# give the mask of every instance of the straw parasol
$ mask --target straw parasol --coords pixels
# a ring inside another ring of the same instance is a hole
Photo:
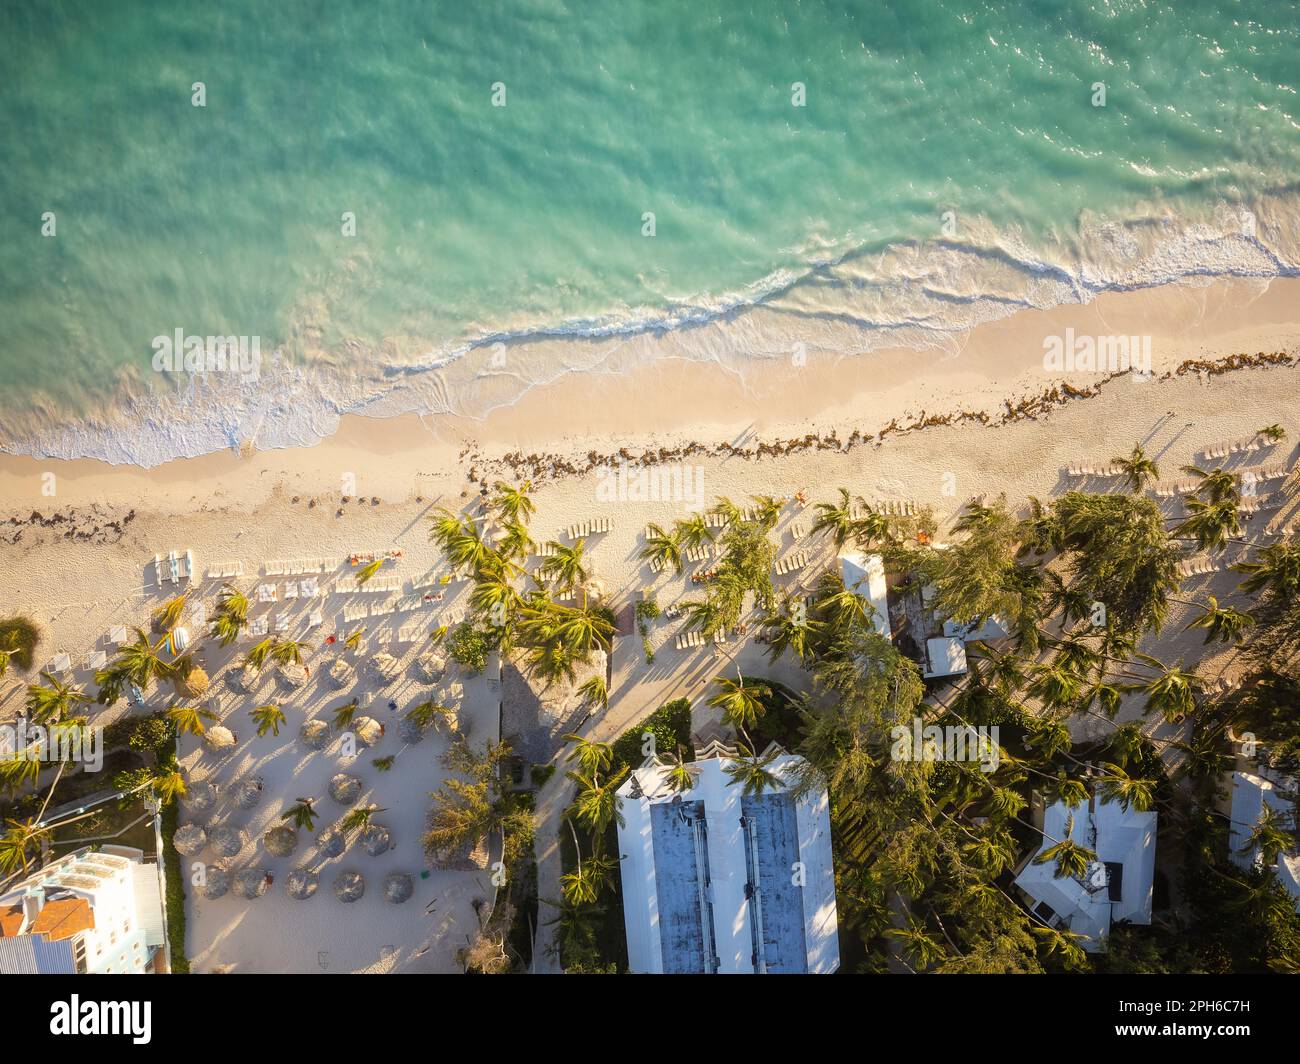
[[[340,657],[335,659],[328,672],[331,683],[337,688],[344,688],[351,682],[355,675],[355,667],[345,659]]]
[[[297,663],[290,663],[280,667],[279,676],[286,685],[292,688],[300,688],[307,683],[309,676],[309,670],[305,665]]]
[[[232,825],[223,824],[216,827],[209,833],[208,840],[209,844],[215,853],[224,858],[230,858],[236,856],[242,849],[246,840],[244,833],[241,829]]]
[[[372,823],[366,827],[361,836],[361,845],[370,856],[377,856],[383,854],[393,847],[390,829],[384,825]]]
[[[346,805],[351,805],[359,798],[362,788],[362,783],[359,777],[343,773],[339,773],[332,777],[329,786],[329,793],[334,800]]]
[[[224,870],[216,866],[210,866],[205,867],[203,893],[207,899],[216,899],[222,897],[228,892],[230,885],[230,875]]]
[[[440,683],[446,673],[447,663],[447,658],[445,654],[436,650],[420,655],[415,664],[415,671],[418,677],[424,682],[430,685]]]
[[[330,729],[326,722],[314,719],[305,721],[300,730],[300,739],[305,746],[313,750],[320,750],[328,744],[330,736]]]
[[[334,881],[333,890],[336,897],[342,902],[349,903],[356,901],[364,894],[365,886],[364,878],[360,873],[353,871],[344,871]]]
[[[353,722],[352,731],[363,745],[372,746],[376,744],[382,736],[383,729],[379,722],[369,716],[359,718]]]
[[[346,839],[342,834],[333,829],[328,829],[317,835],[317,848],[324,857],[332,858],[341,855],[346,847]]]
[[[413,896],[414,886],[412,875],[402,872],[392,872],[387,875],[383,882],[383,892],[385,901],[394,904],[401,904]]]
[[[260,677],[260,671],[252,666],[247,665],[237,670],[233,670],[227,674],[228,680],[232,686],[246,693],[250,693],[257,687]]]
[[[267,881],[269,870],[257,868],[251,868],[241,871],[236,877],[237,890],[246,898],[251,900],[262,897],[270,887]]]
[[[209,751],[218,752],[228,751],[236,745],[236,738],[233,732],[220,724],[206,730],[203,741]]]
[[[205,815],[211,812],[217,801],[217,788],[211,783],[205,780],[196,782],[188,783],[183,801],[186,812],[192,815]]]
[[[393,682],[400,673],[400,663],[395,657],[385,652],[380,652],[371,659],[371,666],[373,671],[380,683],[385,684]]]
[[[289,897],[298,900],[303,900],[311,897],[317,890],[319,882],[319,874],[307,868],[299,868],[291,871],[286,878],[286,892]]]
[[[173,844],[178,853],[188,856],[198,853],[205,845],[207,841],[207,835],[203,827],[197,824],[186,824],[176,830],[173,836]]]
[[[293,852],[297,844],[297,831],[286,824],[280,824],[268,830],[262,838],[267,851],[276,856],[286,856]]]
[[[263,793],[263,779],[259,774],[241,779],[235,786],[233,792],[233,799],[236,805],[244,809],[250,809],[256,806],[261,800]]]

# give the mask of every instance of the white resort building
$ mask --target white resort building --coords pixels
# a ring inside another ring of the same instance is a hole
[[[783,785],[748,797],[724,770],[732,761],[724,748],[712,743],[690,767],[695,784],[679,794],[668,787],[666,766],[652,757],[618,789],[626,822],[618,831],[629,970],[635,973],[832,973],[839,967],[837,920],[828,799],[824,789],[796,799],[789,791],[803,759],[782,752],[768,767]]]
[[[1250,836],[1259,822],[1266,806],[1282,816],[1284,828],[1293,832],[1295,828],[1297,790],[1295,781],[1284,777],[1267,778],[1253,773],[1239,771],[1232,774],[1230,826],[1230,859],[1242,868],[1263,867],[1263,856],[1257,846],[1252,852],[1248,849]],[[1300,852],[1293,850],[1280,854],[1272,870],[1278,881],[1296,901],[1296,911],[1300,913]]]
[[[0,974],[126,974],[151,972],[166,966],[162,956],[165,937],[159,865],[145,859],[141,850],[120,846],[104,846],[96,850],[85,847],[48,864],[0,896]]]
[[[1020,869],[1014,883],[1029,898],[1034,914],[1052,926],[1065,928],[1083,937],[1082,948],[1091,952],[1103,951],[1112,923],[1122,921],[1145,925],[1151,922],[1155,865],[1157,813],[1143,812],[1094,797],[1072,809],[1058,801],[1044,811],[1042,829],[1048,837]],[[1068,838],[1094,852],[1097,858],[1082,878],[1058,877],[1056,862],[1035,863],[1043,851]]]

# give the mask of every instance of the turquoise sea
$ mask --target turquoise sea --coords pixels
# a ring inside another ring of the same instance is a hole
[[[466,409],[455,393],[411,387],[412,375],[440,372],[477,344],[680,329],[753,302],[839,315],[870,331],[952,329],[970,318],[1193,274],[1273,275],[1297,270],[1294,200],[1300,181],[1300,3],[1295,0],[917,0],[887,4],[781,0],[227,1],[197,4],[140,0],[8,0],[0,17],[0,450],[150,463],[255,437],[262,446],[306,441],[401,383],[406,405]],[[193,386],[151,370],[152,338],[178,330],[255,336],[281,356],[257,385]]]

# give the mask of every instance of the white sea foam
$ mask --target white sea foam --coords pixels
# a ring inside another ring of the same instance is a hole
[[[969,328],[1022,310],[1088,302],[1101,292],[1129,290],[1197,279],[1299,275],[1300,261],[1292,203],[1280,198],[1251,210],[1224,204],[1208,218],[1189,222],[1161,209],[1123,223],[1082,219],[1070,249],[1036,250],[1017,233],[971,225],[971,238],[923,244],[907,242],[835,253],[829,241],[813,241],[804,272],[777,271],[739,291],[519,330],[490,332],[407,359],[371,354],[350,364],[342,358],[296,364],[276,353],[257,382],[221,377],[197,377],[171,390],[161,383],[97,417],[0,426],[0,450],[49,458],[93,458],[145,467],[249,444],[260,449],[310,445],[334,433],[345,413],[386,416],[409,412],[477,418],[569,373],[620,372],[662,356],[720,363],[741,374],[754,362],[784,356],[794,345],[863,356],[884,346],[956,349]]]

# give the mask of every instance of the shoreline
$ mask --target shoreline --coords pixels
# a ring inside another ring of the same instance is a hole
[[[1142,386],[1160,391],[1172,378],[1293,363],[1300,350],[1300,278],[1266,282],[1218,282],[1103,295],[1087,305],[1025,311],[970,329],[956,354],[893,348],[858,356],[810,356],[804,364],[762,361],[741,374],[720,364],[670,359],[621,372],[571,374],[478,421],[447,415],[344,416],[336,433],[311,446],[218,452],[148,468],[112,465],[95,459],[60,460],[0,455],[0,500],[10,509],[46,510],[71,505],[131,506],[178,514],[218,505],[250,510],[282,488],[312,494],[361,494],[394,503],[460,486],[465,495],[485,476],[528,476],[536,481],[584,472],[622,457],[658,461],[707,456],[761,459],[810,449],[839,452],[941,426],[992,427],[1051,417],[1054,411],[1123,385],[1115,373],[1054,373],[1043,369],[1043,337],[1065,333],[1130,335],[1143,328],[1152,338],[1153,380]],[[346,492],[349,474],[367,487]]]

